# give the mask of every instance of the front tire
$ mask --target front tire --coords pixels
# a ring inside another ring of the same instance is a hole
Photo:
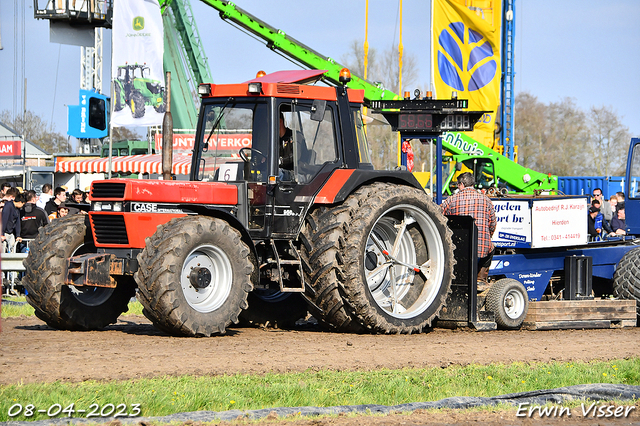
[[[450,289],[454,264],[451,232],[446,225],[446,220],[436,205],[429,200],[424,192],[413,187],[377,183],[357,189],[343,204],[333,207],[321,207],[310,214],[302,235],[303,245],[302,256],[305,261],[306,280],[309,285],[306,295],[314,315],[319,315],[322,321],[341,331],[370,331],[382,333],[416,333],[428,328],[444,304]]]
[[[640,248],[634,248],[626,253],[619,262],[616,268],[613,279],[613,295],[621,299],[635,300],[638,318],[640,318]]]
[[[251,261],[249,248],[241,239],[240,232],[221,219],[199,216],[176,218],[159,227],[155,234],[147,240],[146,248],[138,256],[139,268],[135,276],[139,287],[138,298],[144,308],[144,314],[160,329],[175,336],[210,336],[216,334],[224,334],[229,323],[238,323],[238,316],[242,310],[247,308],[247,295],[252,289],[251,275],[254,267]]]
[[[507,278],[503,278],[493,283],[487,292],[486,301],[486,310],[494,313],[496,323],[499,328],[512,330],[520,328],[528,312],[528,294],[524,285],[515,279]]]
[[[27,290],[27,301],[34,307],[36,316],[53,328],[65,330],[96,330],[116,322],[118,317],[127,310],[129,301],[135,294],[135,285],[125,279],[120,280],[115,288],[93,287],[80,287],[68,286],[64,284],[67,273],[67,260],[70,256],[96,252],[90,231],[88,216],[79,214],[55,220],[50,224],[40,229],[39,235],[30,245],[31,249],[25,263],[26,274],[22,282]]]

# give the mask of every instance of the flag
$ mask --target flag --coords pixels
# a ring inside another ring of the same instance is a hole
[[[112,34],[112,102],[113,112],[111,120],[114,126],[143,126],[162,125],[166,99],[163,66],[164,35],[160,8],[157,0],[116,0],[114,4]]]
[[[501,1],[475,0],[432,0],[432,58],[435,95],[437,99],[450,99],[453,91],[457,91],[458,99],[469,99],[469,110],[491,111],[483,116],[473,132],[466,132],[475,140],[489,147],[494,147],[494,131],[500,99],[501,75],[500,53]]]

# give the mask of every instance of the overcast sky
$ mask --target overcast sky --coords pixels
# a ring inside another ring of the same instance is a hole
[[[571,96],[586,113],[591,106],[611,106],[621,117],[633,136],[640,136],[640,55],[638,51],[640,44],[640,0],[540,0],[530,1],[516,0],[515,92],[528,91],[544,103],[555,102]],[[0,50],[0,110],[21,111],[23,103],[23,78],[27,79],[27,108],[54,125],[58,132],[67,133],[67,105],[77,105],[80,80],[80,47],[50,43],[48,21],[34,19],[32,0],[1,0],[0,5],[0,33],[3,50]],[[365,30],[364,0],[325,0],[321,1],[271,0],[235,0],[236,5],[324,55],[340,60],[354,39],[364,40]],[[238,83],[252,78],[258,70],[273,71],[295,68],[293,64],[267,49],[264,44],[239,31],[219,18],[218,12],[200,1],[194,0],[192,6],[214,81],[218,83]],[[403,42],[405,52],[417,56],[419,68],[418,86],[425,87],[430,83],[430,2],[422,0],[403,0]],[[398,43],[398,1],[370,0],[369,5],[369,46],[382,51]],[[104,70],[105,91],[109,80],[110,31],[105,31]]]

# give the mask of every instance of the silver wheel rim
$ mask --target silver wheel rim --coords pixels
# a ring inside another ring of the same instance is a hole
[[[88,286],[83,286],[77,287],[72,285],[68,285],[70,291],[74,298],[84,305],[93,307],[102,305],[104,303],[109,299],[115,290],[115,288]],[[89,253],[90,251],[85,243],[76,248],[70,257],[74,256]]]
[[[511,319],[517,319],[523,314],[525,306],[525,301],[524,297],[521,292],[515,289],[511,289],[513,290],[508,291],[504,298],[503,303],[504,310],[506,315]]]
[[[184,296],[188,304],[197,311],[203,313],[213,312],[222,306],[227,299],[230,293],[232,285],[233,272],[231,263],[225,252],[216,246],[208,245],[198,247],[189,254],[183,264],[181,272],[181,285]],[[211,273],[211,280],[209,285],[204,288],[196,288],[191,284],[190,277],[191,271],[195,268],[205,268]]]
[[[431,306],[439,293],[444,275],[445,263],[444,247],[436,225],[432,218],[422,210],[412,205],[397,205],[383,213],[376,222],[368,236],[364,256],[364,273],[369,291],[378,306],[394,318],[407,319],[419,316]],[[406,227],[416,224],[425,240],[428,259],[421,265],[417,265],[417,255],[416,244]],[[417,274],[421,274],[424,281],[422,288],[416,290],[413,285]],[[417,266],[421,272],[416,271],[407,265]],[[382,252],[384,250],[393,257],[393,260]]]

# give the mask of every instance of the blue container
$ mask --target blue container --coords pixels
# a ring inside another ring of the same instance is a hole
[[[558,179],[558,190],[567,195],[591,195],[594,188],[602,188],[605,198],[608,198],[606,191],[608,191],[608,183],[605,177],[581,177],[559,176]]]

